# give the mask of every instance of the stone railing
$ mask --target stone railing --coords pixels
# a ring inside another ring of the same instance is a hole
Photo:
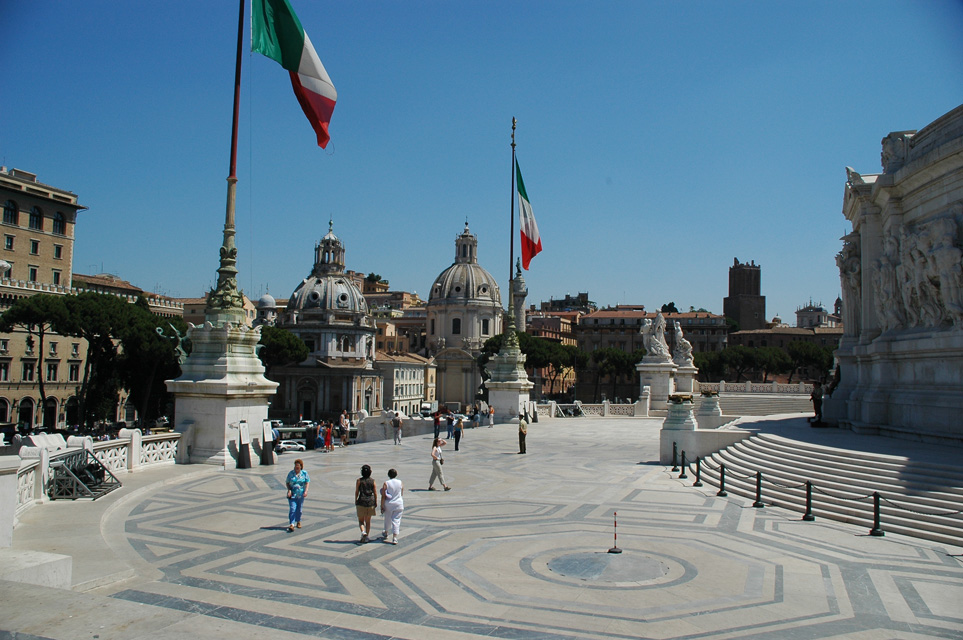
[[[123,438],[101,442],[92,442],[88,439],[84,446],[92,449],[94,456],[115,475],[131,472],[141,468],[162,464],[174,464],[178,444],[181,434],[175,433],[142,436],[139,429],[125,429],[120,432]],[[46,500],[46,487],[49,477],[49,464],[76,449],[65,449],[53,453],[43,452],[40,457],[21,460],[17,473],[16,496],[16,516],[35,504]]]
[[[722,381],[715,383],[700,382],[696,381],[694,392],[699,393],[703,392],[732,393],[801,394],[808,395],[812,392],[813,386],[807,383],[780,384],[775,382],[765,383],[745,381],[737,383]]]
[[[537,405],[540,420],[543,417],[550,418],[558,418],[575,416],[598,417],[647,417],[648,411],[643,401],[625,404],[616,404],[605,401],[600,404],[587,404],[583,403],[573,404],[549,403]]]

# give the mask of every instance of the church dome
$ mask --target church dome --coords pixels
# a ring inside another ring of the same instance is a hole
[[[475,301],[501,304],[499,287],[494,277],[477,263],[477,239],[470,231],[466,222],[464,232],[456,238],[456,253],[454,263],[439,275],[432,286],[429,296],[428,304],[444,302],[466,302]]]
[[[309,277],[304,279],[292,294],[287,305],[288,312],[310,313],[315,312],[323,313],[328,312],[355,315],[368,315],[368,305],[359,287],[344,274],[344,248],[340,240],[333,234],[332,225],[329,221],[329,231],[315,247],[315,264]]]
[[[276,309],[276,301],[274,297],[267,293],[259,299],[257,305],[258,309]]]

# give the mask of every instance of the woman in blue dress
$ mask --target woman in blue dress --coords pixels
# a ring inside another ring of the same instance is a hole
[[[288,532],[293,532],[296,527],[301,529],[301,521],[303,501],[307,495],[310,479],[308,474],[303,468],[303,462],[300,458],[294,461],[294,469],[290,471],[286,478],[287,496],[289,503],[289,523]]]

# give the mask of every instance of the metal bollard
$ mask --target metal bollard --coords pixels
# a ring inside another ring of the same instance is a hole
[[[695,481],[692,486],[697,487],[703,486],[701,479],[701,457],[697,457],[696,464],[696,477]]]
[[[688,477],[686,473],[687,464],[686,463],[686,454],[684,449],[681,454],[681,472],[678,478],[681,479],[687,479]]]
[[[869,533],[870,536],[881,537],[885,535],[885,532],[881,529],[880,520],[880,496],[879,492],[873,492],[874,504],[874,524]]]
[[[806,510],[802,518],[803,521],[814,521],[815,517],[812,512],[812,482],[807,480],[806,483]]]
[[[677,460],[678,460],[677,455],[677,443],[673,441],[672,463],[672,467],[671,472],[675,472],[679,471]]]
[[[761,493],[762,475],[761,471],[757,471],[756,476],[756,489],[755,502],[751,505],[755,508],[762,508],[765,506],[761,499]]]
[[[722,497],[724,497],[728,495],[725,489],[725,463],[720,463],[720,486],[719,490],[716,495]]]

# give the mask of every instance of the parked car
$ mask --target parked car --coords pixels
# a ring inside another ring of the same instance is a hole
[[[305,444],[301,442],[293,440],[281,440],[276,446],[276,450],[280,453],[288,451],[295,451],[302,452],[306,450]]]

